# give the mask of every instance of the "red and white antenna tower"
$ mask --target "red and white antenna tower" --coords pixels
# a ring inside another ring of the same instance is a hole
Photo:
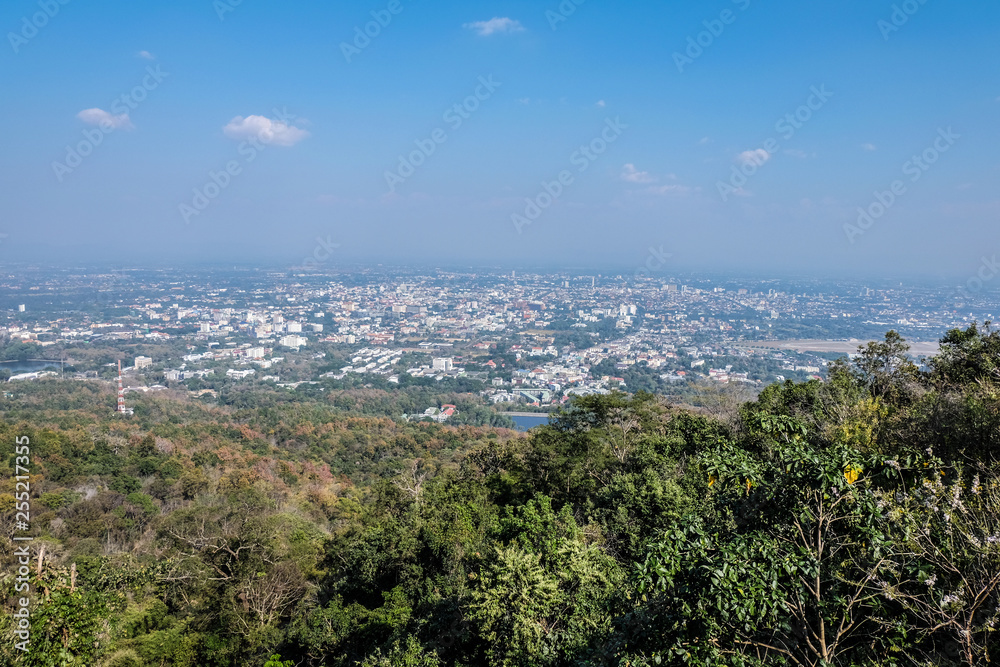
[[[118,386],[117,409],[118,414],[126,414],[123,383],[121,368],[121,361],[118,359]]]

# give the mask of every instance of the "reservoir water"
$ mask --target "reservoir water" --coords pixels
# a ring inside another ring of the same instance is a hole
[[[548,423],[548,414],[540,414],[536,416],[511,416],[511,418],[515,423],[519,431],[526,431],[534,427],[544,425]]]
[[[16,360],[12,361],[4,361],[0,362],[0,370],[7,370],[12,374],[16,374],[39,371],[49,368],[55,370],[60,369],[60,363],[57,361],[39,361],[35,360],[23,361]]]

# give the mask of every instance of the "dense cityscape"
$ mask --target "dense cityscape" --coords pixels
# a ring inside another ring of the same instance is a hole
[[[10,382],[34,380],[51,375],[112,381],[122,360],[127,391],[181,390],[209,400],[232,383],[265,384],[284,389],[406,385],[422,381],[478,393],[486,403],[513,409],[551,409],[572,397],[620,389],[671,392],[695,383],[739,383],[757,390],[775,381],[822,379],[829,363],[893,328],[909,339],[914,357],[932,354],[946,330],[993,319],[990,301],[950,287],[905,286],[901,284],[684,277],[641,278],[623,275],[391,269],[328,272],[253,269],[143,270],[47,270],[31,268],[0,276],[0,297],[5,320],[0,331],[9,342],[0,374]],[[438,405],[415,418],[449,419],[455,406]]]

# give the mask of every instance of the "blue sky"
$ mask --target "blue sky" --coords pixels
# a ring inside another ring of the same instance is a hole
[[[0,120],[6,129],[0,167],[0,260],[112,261],[349,261],[629,267],[644,263],[653,249],[672,256],[663,269],[965,276],[1000,249],[1000,132],[1000,7],[995,2],[750,0],[666,3],[582,1],[468,3],[422,0],[343,3],[187,0],[164,3],[7,0],[0,9]],[[376,37],[354,40],[365,27]]]

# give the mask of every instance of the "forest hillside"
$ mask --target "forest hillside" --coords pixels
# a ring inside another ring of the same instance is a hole
[[[228,406],[208,406],[180,396],[143,396],[130,420],[113,415],[114,396],[97,384],[49,380],[21,386],[1,403],[0,518],[9,537],[17,534],[16,444],[30,443],[30,534],[45,558],[31,560],[31,650],[18,651],[12,639],[0,644],[0,664],[105,667],[262,667],[776,665],[810,666],[981,665],[1000,660],[1000,336],[988,325],[949,332],[938,355],[918,367],[895,332],[833,366],[826,382],[773,384],[752,401],[714,412],[688,410],[647,393],[581,397],[528,435],[500,428],[398,422],[327,403],[254,396]],[[0,546],[0,575],[5,591],[4,635],[13,637],[17,568],[14,541]]]

